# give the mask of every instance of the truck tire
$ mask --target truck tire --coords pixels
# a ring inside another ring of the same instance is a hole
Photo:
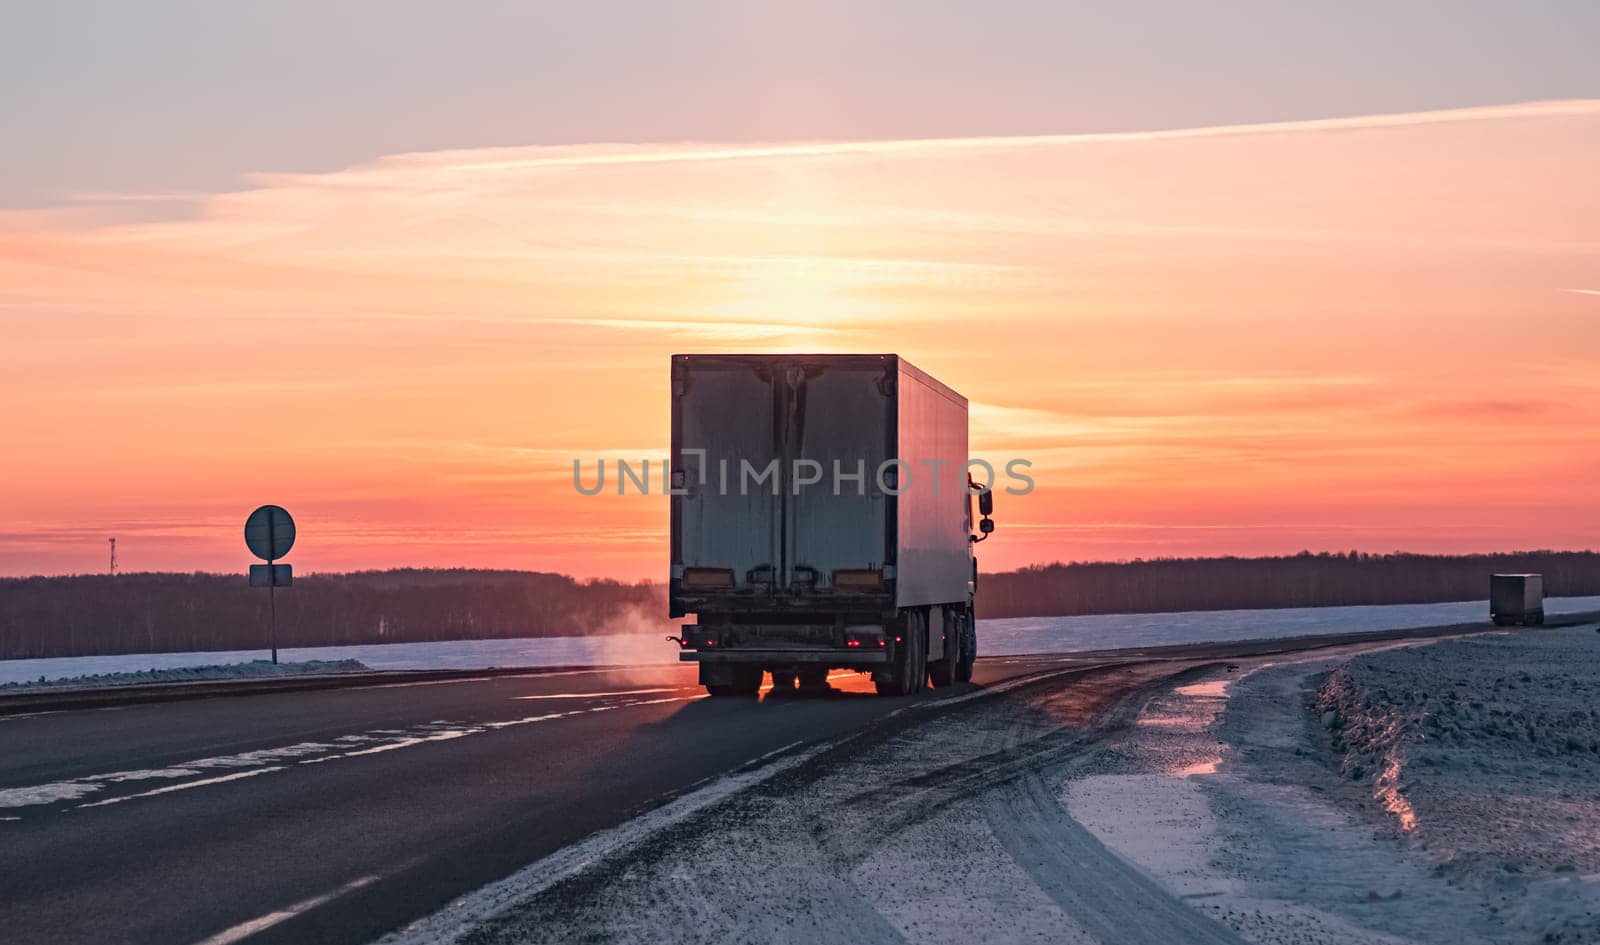
[[[743,665],[732,666],[732,682],[725,684],[707,684],[706,689],[711,697],[755,697],[759,692],[763,672],[759,666]]]
[[[938,608],[942,624],[940,631],[945,637],[943,650],[944,656],[940,660],[930,661],[928,665],[928,675],[934,686],[942,688],[953,684],[961,659],[961,646],[964,635],[960,619],[952,620],[945,608]]]
[[[774,690],[787,690],[795,688],[797,684],[799,674],[792,671],[778,671],[774,670],[771,675]]]
[[[969,604],[961,620],[962,643],[959,662],[956,667],[955,678],[957,682],[971,682],[973,675],[973,667],[977,652],[977,643],[974,612]]]
[[[918,610],[913,613],[911,625],[914,629],[912,635],[915,642],[911,693],[921,693],[926,687],[928,676],[928,653],[929,623],[927,610]]]
[[[885,696],[905,696],[919,691],[918,678],[926,675],[925,644],[918,646],[918,635],[925,637],[925,622],[918,619],[917,611],[907,611],[903,617],[900,627],[900,640],[896,646],[892,662],[886,671],[873,677],[877,694]]]
[[[913,633],[914,644],[911,655],[912,663],[910,684],[908,688],[910,694],[920,693],[925,687],[927,679],[926,642],[926,633],[919,622]]]

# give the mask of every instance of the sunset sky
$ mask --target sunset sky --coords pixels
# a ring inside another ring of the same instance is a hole
[[[975,454],[1034,461],[1035,494],[1000,501],[985,568],[1058,560],[1317,550],[1600,548],[1600,5],[1352,4],[1327,9],[1285,4],[1152,4],[1113,20],[1093,4],[979,4],[593,4],[580,8],[485,4],[21,4],[0,38],[0,398],[0,575],[102,571],[112,535],[124,570],[241,570],[243,516],[263,501],[286,505],[301,524],[293,562],[302,571],[401,566],[515,567],[632,579],[664,578],[666,511],[661,497],[578,496],[571,460],[666,455],[668,354],[678,351],[899,352],[970,398]]]

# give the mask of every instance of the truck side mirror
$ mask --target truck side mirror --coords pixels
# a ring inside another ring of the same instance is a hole
[[[978,503],[980,514],[985,517],[992,515],[994,504],[992,490],[986,489],[978,495]]]
[[[983,534],[987,535],[993,532],[995,528],[995,524],[992,519],[984,518],[979,523],[979,529]]]

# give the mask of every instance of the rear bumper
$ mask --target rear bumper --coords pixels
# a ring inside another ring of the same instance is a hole
[[[864,650],[857,648],[804,649],[764,649],[733,647],[726,649],[682,651],[679,658],[684,662],[715,663],[756,663],[766,665],[815,665],[832,667],[885,664],[889,661],[888,653],[882,650]]]

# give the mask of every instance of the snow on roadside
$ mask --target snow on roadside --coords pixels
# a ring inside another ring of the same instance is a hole
[[[1587,627],[1534,634],[1498,635],[1353,659],[1333,672],[1318,693],[1316,706],[1340,774],[1380,801],[1409,840],[1448,870],[1475,874],[1600,871],[1600,634]]]
[[[0,693],[10,693],[62,689],[90,689],[160,683],[287,677],[368,672],[370,668],[356,659],[332,661],[318,660],[298,662],[273,663],[267,660],[228,664],[180,667],[129,672],[117,672],[50,679],[42,676],[37,680],[0,683]]]
[[[1064,785],[1064,803],[1101,841],[1154,876],[1166,887],[1255,943],[1568,942],[1600,940],[1600,899],[1595,852],[1600,767],[1588,746],[1600,636],[1586,628],[1391,646],[1357,656],[1302,656],[1239,675],[1220,673],[1210,686],[1185,686],[1151,705],[1133,733],[1109,746],[1095,774]]]

